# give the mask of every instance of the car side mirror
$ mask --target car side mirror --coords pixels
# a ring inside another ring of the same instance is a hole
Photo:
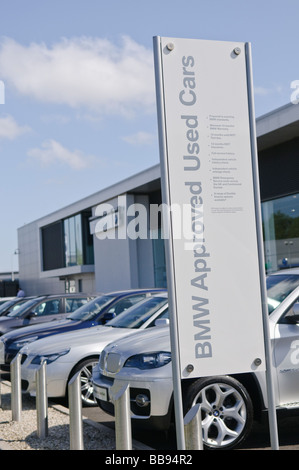
[[[116,317],[115,313],[111,312],[108,312],[103,315],[103,316],[100,320],[100,321],[102,324],[106,324],[109,321]]]
[[[26,316],[26,318],[30,319],[31,318],[37,315],[36,314],[34,311],[30,311]]]
[[[155,326],[164,326],[169,325],[169,319],[167,318],[159,318],[161,319],[156,319],[155,322]]]

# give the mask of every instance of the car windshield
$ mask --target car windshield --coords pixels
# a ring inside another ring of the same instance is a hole
[[[111,295],[103,295],[89,302],[76,310],[66,318],[76,321],[90,321],[97,317],[101,311],[105,308],[107,304],[111,303],[117,296]]]
[[[19,317],[32,306],[39,302],[40,299],[31,299],[22,304],[19,308],[13,309],[13,310],[9,312],[8,317]]]
[[[279,305],[295,288],[299,286],[299,275],[282,273],[283,274],[269,275],[266,281],[267,286],[268,306],[268,310],[271,314]]]
[[[104,326],[110,326],[116,328],[132,328],[136,329],[139,328],[152,316],[162,307],[168,303],[168,299],[164,297],[153,297],[142,302],[135,306],[133,306],[119,315],[110,321]],[[165,313],[168,314],[168,312]]]
[[[11,307],[19,301],[14,299],[12,300],[4,302],[6,303],[1,304],[0,309],[0,314],[6,310]]]

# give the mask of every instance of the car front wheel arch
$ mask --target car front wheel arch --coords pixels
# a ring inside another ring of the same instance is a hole
[[[195,404],[200,403],[203,443],[206,449],[228,449],[236,447],[245,440],[251,429],[253,422],[253,407],[251,398],[246,388],[239,381],[232,377],[228,376],[218,376],[198,379],[184,387],[183,400],[184,416]]]
[[[99,359],[99,356],[91,356],[82,360],[75,365],[70,373],[68,380],[68,385],[70,381],[74,376],[75,374],[80,373],[81,390],[82,406],[96,406],[97,404],[93,394],[93,388],[91,380],[92,378],[92,369],[97,363]],[[65,394],[68,395],[68,387]]]

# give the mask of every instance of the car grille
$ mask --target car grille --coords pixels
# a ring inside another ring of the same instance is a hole
[[[105,366],[105,360],[106,356],[104,352],[102,352],[100,356],[99,365],[100,365],[100,369],[103,370],[104,370]]]
[[[109,353],[106,357],[106,368],[107,372],[113,373],[117,373],[120,369],[121,357],[119,354],[115,353]]]

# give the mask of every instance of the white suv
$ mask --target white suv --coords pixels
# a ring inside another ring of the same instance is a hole
[[[109,345],[103,350],[98,364],[93,373],[93,381],[94,393],[100,407],[107,412],[113,414],[113,405],[110,399],[110,388],[128,382],[130,387],[132,419],[142,425],[167,429],[173,419],[173,389],[169,327],[156,327],[148,331],[140,332]],[[260,419],[267,406],[266,378],[264,372],[252,372],[237,375],[210,377],[182,380],[183,404],[185,414],[196,403],[201,402],[203,439],[204,445],[209,448],[234,448],[248,436],[254,419]],[[269,308],[269,319],[274,371],[274,387],[277,411],[291,412],[299,410],[299,286],[299,269],[292,269],[269,275],[267,281]]]

